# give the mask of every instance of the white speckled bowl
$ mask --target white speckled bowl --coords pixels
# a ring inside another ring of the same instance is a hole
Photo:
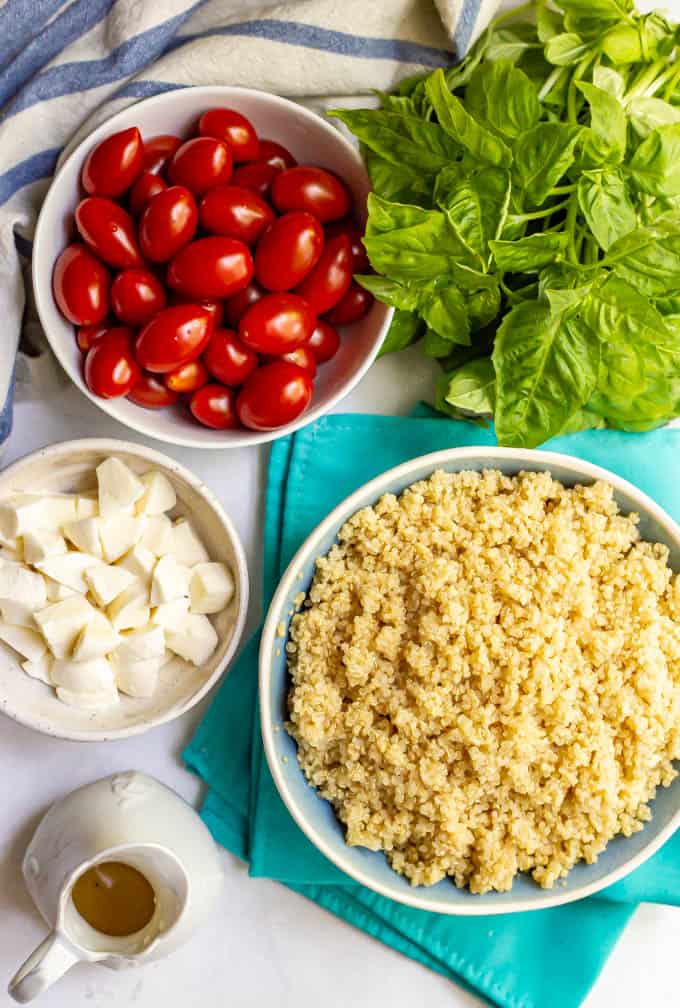
[[[179,500],[172,517],[184,515],[190,518],[213,560],[227,564],[233,573],[236,588],[233,600],[225,611],[212,618],[220,639],[217,649],[205,666],[196,667],[178,658],[162,669],[158,688],[150,699],[140,699],[122,695],[116,708],[93,712],[70,707],[58,700],[53,689],[27,676],[11,648],[0,642],[0,710],[15,720],[44,734],[81,741],[102,741],[119,739],[138,734],[179,716],[199,702],[224,673],[234,655],[243,631],[248,606],[248,572],[242,545],[230,519],[211,490],[189,471],[170,458],[145,446],[112,439],[82,439],[56,444],[24,457],[0,473],[0,499],[21,491],[71,492],[96,487],[95,467],[108,455],[119,458],[138,474],[155,468],[171,479]]]

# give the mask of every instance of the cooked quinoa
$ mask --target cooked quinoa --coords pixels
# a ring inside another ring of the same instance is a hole
[[[291,678],[289,731],[298,744],[298,759],[307,778],[334,807],[346,830],[347,843],[385,852],[393,868],[416,885],[431,885],[446,877],[475,893],[509,890],[518,871],[529,871],[538,884],[549,889],[580,860],[593,863],[612,837],[636,833],[651,816],[649,804],[658,785],[669,786],[676,773],[672,761],[680,756],[680,582],[667,565],[667,547],[639,540],[637,515],[621,515],[606,482],[566,489],[546,472],[507,477],[496,471],[439,473],[352,515],[328,555],[319,559],[305,606],[293,618],[287,646]]]

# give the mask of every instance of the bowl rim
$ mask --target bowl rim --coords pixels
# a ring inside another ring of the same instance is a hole
[[[256,97],[282,109],[293,110],[304,121],[328,134],[343,145],[370,187],[367,171],[359,152],[340,130],[314,111],[292,100],[258,89],[225,85],[202,85],[177,88],[132,103],[102,122],[77,144],[58,167],[40,208],[34,235],[31,274],[35,305],[42,329],[59,364],[76,388],[106,414],[130,429],[163,443],[211,451],[234,449],[267,443],[293,433],[329,412],[356,387],[376,359],[394,312],[393,308],[385,306],[384,320],[376,329],[372,344],[362,363],[343,380],[324,405],[313,406],[291,423],[271,431],[239,431],[239,443],[209,443],[190,435],[164,435],[157,432],[153,422],[154,411],[140,409],[140,419],[133,422],[119,416],[116,410],[116,399],[108,400],[94,395],[63,352],[57,339],[53,340],[47,319],[47,306],[53,303],[51,279],[52,263],[49,272],[39,269],[46,254],[42,250],[47,230],[45,222],[53,204],[57,199],[64,174],[76,160],[82,160],[91,148],[129,118],[131,110],[165,103],[170,104],[178,95],[190,92],[198,98],[219,95],[237,102],[240,97]]]
[[[680,526],[651,498],[632,483],[602,467],[564,453],[490,446],[473,446],[441,450],[414,458],[384,472],[361,486],[337,505],[313,530],[296,552],[281,578],[270,604],[262,630],[259,658],[260,725],[264,749],[269,768],[280,796],[297,825],[323,855],[351,878],[377,893],[404,905],[452,916],[482,916],[539,910],[566,904],[592,895],[620,880],[648,860],[680,826],[680,802],[671,820],[650,839],[643,849],[600,879],[567,892],[550,889],[538,889],[538,900],[519,899],[502,905],[471,901],[454,907],[446,901],[422,899],[417,893],[428,887],[415,887],[407,893],[395,893],[389,886],[373,879],[370,874],[347,862],[344,846],[338,850],[320,838],[315,828],[298,809],[277,755],[274,722],[270,700],[271,661],[283,605],[297,579],[297,570],[311,558],[318,556],[318,544],[340,520],[345,520],[360,507],[365,506],[365,498],[370,494],[375,501],[386,491],[387,484],[425,466],[433,471],[447,462],[467,459],[476,464],[504,457],[512,461],[538,463],[548,471],[552,465],[573,469],[576,475],[592,480],[602,479],[632,498],[661,525],[680,548]]]
[[[202,480],[179,462],[157,450],[137,443],[113,438],[81,438],[48,445],[27,454],[16,460],[0,472],[0,485],[6,485],[13,475],[38,459],[57,463],[80,451],[92,451],[106,455],[124,452],[135,455],[145,461],[171,470],[175,476],[186,483],[205,500],[220,522],[230,541],[235,557],[234,578],[239,590],[239,603],[228,644],[222,658],[211,675],[186,701],[170,711],[141,723],[118,729],[73,730],[61,728],[57,723],[42,721],[14,708],[10,698],[5,697],[0,711],[15,721],[48,736],[82,742],[114,741],[142,734],[151,729],[176,719],[198,704],[221,678],[232,660],[241,640],[247,616],[249,597],[249,579],[247,563],[243,545],[231,519],[214,493]]]

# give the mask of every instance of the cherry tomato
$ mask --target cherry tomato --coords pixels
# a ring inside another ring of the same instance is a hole
[[[86,158],[81,174],[82,186],[89,195],[117,197],[130,187],[141,172],[143,160],[141,135],[137,127],[131,127],[108,137],[95,147]]]
[[[247,380],[240,391],[236,403],[237,414],[243,425],[254,430],[272,430],[289,423],[296,419],[306,408],[311,400],[313,389],[312,379],[309,373],[300,367],[287,361],[278,360],[259,367]]]
[[[167,387],[158,379],[150,374],[141,373],[140,377],[129,393],[128,398],[133,402],[142,407],[152,409],[159,409],[175,403],[179,397],[177,393]]]
[[[197,304],[182,304],[160,310],[143,328],[136,340],[136,353],[139,364],[147,370],[156,373],[165,373],[173,371],[181,365],[197,358],[203,352],[212,332],[213,323],[210,314]]]
[[[270,206],[254,191],[243,187],[228,185],[214,187],[203,197],[199,209],[200,223],[205,230],[211,233],[239,239],[248,245],[254,245],[268,225],[274,220],[275,215]]]
[[[313,332],[305,346],[311,350],[318,364],[324,363],[332,358],[340,347],[340,337],[336,329],[326,321],[319,319]]]
[[[263,198],[268,195],[272,181],[279,172],[279,168],[262,161],[256,161],[241,165],[235,170],[231,180],[232,184],[255,191]]]
[[[129,205],[130,209],[133,214],[138,214],[142,212],[153,197],[167,188],[167,183],[158,175],[148,171],[144,171],[133,185],[129,195]]]
[[[126,396],[137,383],[140,376],[139,368],[133,356],[132,343],[132,333],[129,328],[112,328],[106,333],[91,347],[86,356],[84,366],[85,381],[89,389],[98,396],[109,399]]]
[[[312,379],[316,376],[317,370],[317,365],[316,360],[312,351],[306,344],[278,357],[268,356],[264,358],[265,362],[269,362],[277,360],[282,360],[287,361],[300,367],[308,373]]]
[[[202,115],[199,121],[199,135],[213,137],[225,142],[229,146],[234,162],[254,161],[259,155],[259,141],[255,130],[250,121],[243,115],[233,110],[224,108],[215,108],[208,111]]]
[[[325,229],[326,238],[327,240],[340,234],[346,234],[350,240],[353,259],[352,274],[367,273],[370,269],[370,263],[362,240],[363,234],[359,227],[350,219],[346,218],[329,224]]]
[[[240,320],[250,306],[263,297],[265,292],[252,280],[245,288],[229,298],[225,303],[225,313],[226,319],[230,326],[237,327]]]
[[[168,161],[172,158],[183,142],[179,137],[172,135],[156,135],[143,143],[143,171],[158,174],[166,168]]]
[[[264,139],[259,141],[259,149],[258,160],[276,168],[282,171],[296,166],[297,162],[290,152],[280,144],[271,140]]]
[[[201,360],[193,360],[166,374],[164,380],[167,388],[177,393],[188,393],[193,392],[207,383],[210,377],[208,370]]]
[[[56,302],[62,314],[72,323],[79,326],[92,325],[104,320],[109,310],[109,273],[105,267],[83,244],[74,243],[67,246],[60,254],[55,264],[53,278],[53,291]]]
[[[213,332],[203,357],[206,366],[216,380],[228,386],[234,386],[242,384],[258,365],[258,357],[254,352],[239,340],[235,333],[227,329],[220,329]]]
[[[320,257],[323,249],[323,230],[318,220],[309,213],[301,212],[294,212],[285,215],[273,222],[267,229],[260,240],[255,255],[255,274],[259,284],[272,291],[285,291],[297,286],[316,264]]]
[[[239,334],[244,343],[253,350],[260,353],[278,355],[286,353],[307,342],[316,326],[316,316],[308,304],[296,294],[280,293],[266,296],[260,299],[247,310],[239,324]]]
[[[167,274],[167,284],[186,296],[197,299],[222,299],[244,288],[251,280],[253,273],[253,260],[246,245],[233,238],[211,236],[193,241],[180,250],[169,263]]]
[[[350,241],[346,234],[341,234],[328,240],[316,265],[307,275],[295,291],[309,303],[317,315],[321,315],[335,306],[347,292],[352,280],[352,255]]]
[[[112,328],[113,323],[109,322],[104,322],[98,324],[79,327],[76,334],[76,340],[78,347],[82,353],[86,353],[97,340]]]
[[[227,144],[212,137],[198,136],[185,142],[177,150],[168,165],[168,177],[173,184],[182,185],[198,196],[202,195],[209,189],[218,184],[228,182],[232,172],[232,156]]]
[[[86,198],[81,201],[75,211],[75,220],[78,231],[85,242],[97,256],[109,265],[117,269],[125,269],[143,264],[137,241],[133,218],[118,204],[107,198],[95,196]]]
[[[348,291],[333,309],[326,315],[327,319],[332,325],[339,326],[351,324],[363,318],[373,305],[374,299],[373,295],[353,280]]]
[[[158,279],[146,269],[130,269],[120,273],[114,278],[111,288],[111,303],[113,311],[120,321],[127,325],[134,326],[144,325],[159,311],[166,306],[166,296],[164,288]]]
[[[346,215],[350,206],[350,198],[347,188],[337,176],[321,168],[304,165],[299,165],[284,171],[277,175],[272,184],[271,193],[272,202],[281,213],[297,210],[310,212],[323,223],[340,219]]]
[[[142,213],[139,224],[139,239],[141,250],[145,257],[155,262],[166,262],[193,238],[198,224],[198,213],[194,197],[188,189],[182,186],[171,186],[151,199]]]
[[[215,429],[234,429],[240,426],[235,410],[235,395],[232,389],[216,384],[207,384],[193,393],[190,402],[190,409],[194,417],[205,426]]]
[[[221,301],[208,299],[198,299],[191,302],[198,304],[203,308],[211,315],[213,322],[213,328],[217,328],[221,325],[224,315],[224,307]],[[176,291],[171,291],[169,301],[170,305],[182,304],[186,304],[189,299]]]

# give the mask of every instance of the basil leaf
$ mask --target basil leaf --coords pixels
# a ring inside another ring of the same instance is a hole
[[[658,128],[652,131],[636,150],[629,164],[630,173],[638,188],[651,195],[669,197],[680,195],[680,123],[675,123],[670,125]]]
[[[501,133],[512,139],[536,124],[540,117],[540,108],[536,90],[526,75],[506,59],[493,63],[487,63],[477,68],[473,74],[466,90],[466,103],[471,114],[488,123]]]
[[[486,260],[488,253],[488,242],[501,232],[506,218],[510,192],[510,178],[507,171],[487,166],[466,173],[459,165],[453,165],[438,174],[435,185],[434,198],[438,205],[448,213],[449,218],[463,241],[479,256]]]
[[[602,139],[618,160],[622,158],[626,148],[627,134],[627,119],[620,102],[605,91],[584,81],[577,81],[576,86],[588,101],[591,120],[591,128],[596,135]]]
[[[490,34],[489,41],[484,56],[487,61],[498,61],[509,60],[518,61],[529,49],[540,48],[535,26],[528,23],[517,22],[506,26],[494,29]]]
[[[606,92],[616,99],[621,100],[626,89],[626,82],[624,77],[620,72],[608,67],[601,65],[596,65],[593,70],[593,84],[598,88]]]
[[[497,333],[492,359],[497,379],[495,421],[499,443],[515,447],[535,447],[559,432],[571,416],[588,401],[595,386],[598,372],[599,346],[596,338],[584,339],[580,332],[574,333],[566,321],[567,315],[553,315],[549,307],[538,302],[524,302],[513,309],[504,319]]]
[[[426,94],[434,109],[441,127],[475,157],[501,167],[509,165],[511,158],[510,150],[498,137],[476,121],[460,100],[449,92],[444,74],[441,69],[434,72],[427,80],[425,87]]]
[[[423,330],[423,324],[415,312],[396,310],[389,328],[379,352],[378,357],[394,352],[398,352],[413,344],[421,337]]]
[[[660,218],[656,223],[648,227],[638,228],[621,238],[612,245],[601,265],[614,267],[615,273],[641,294],[651,297],[662,297],[676,294],[680,288],[680,219]]]
[[[537,272],[545,266],[561,258],[567,246],[568,238],[566,232],[546,233],[538,232],[515,241],[491,241],[490,246],[498,269],[504,272]]]
[[[499,283],[495,279],[493,285],[467,294],[466,303],[468,315],[473,326],[478,329],[487,325],[499,314],[501,303],[501,296]]]
[[[514,144],[513,177],[519,186],[525,190],[528,203],[533,206],[541,205],[552,188],[557,185],[573,162],[575,146],[581,131],[580,127],[556,122],[552,123],[541,123],[521,135]]]
[[[461,410],[475,414],[485,414],[492,415],[495,407],[495,395],[496,377],[491,357],[482,357],[465,364],[456,371],[447,375],[447,385],[443,397],[446,403]]]
[[[556,66],[568,66],[579,62],[584,56],[588,50],[588,46],[579,35],[572,33],[564,33],[553,36],[547,43],[544,51],[546,60]]]
[[[680,109],[666,101],[653,97],[640,96],[631,100],[627,106],[627,110],[631,124],[637,133],[643,138],[648,136],[651,131],[663,126],[680,122]]]
[[[589,410],[584,408],[576,411],[568,420],[559,433],[562,435],[567,434],[576,433],[591,429],[603,429],[606,425],[604,418]]]
[[[617,240],[637,227],[637,214],[627,192],[625,182],[618,171],[611,171],[584,172],[579,180],[577,192],[580,209],[601,248],[607,250]]]
[[[563,29],[563,19],[560,13],[548,7],[546,3],[540,3],[537,5],[536,18],[536,23],[538,38],[544,44],[556,35],[560,34]]]
[[[385,277],[375,274],[368,275],[355,275],[354,279],[363,287],[370,292],[380,301],[401,310],[410,311],[417,309],[419,298],[419,292],[411,287],[407,287]]]
[[[333,109],[327,115],[340,119],[358,138],[364,146],[394,165],[412,167],[420,172],[435,173],[459,155],[460,149],[447,131],[437,124],[418,117],[380,109]]]
[[[634,10],[633,0],[560,0],[559,6],[566,12],[570,12],[578,16],[593,17],[604,20],[608,19],[618,20]]]
[[[363,155],[374,192],[386,199],[401,203],[417,202],[429,205],[431,201],[432,189],[432,177],[407,166],[397,166],[364,149]]]
[[[453,344],[470,345],[470,323],[463,294],[453,285],[421,299],[420,312],[429,329],[426,339],[426,345],[430,330],[438,335],[447,344],[442,352],[428,352],[427,345],[425,351],[430,356],[440,357],[445,356],[449,353]]]
[[[454,344],[431,328],[427,328],[425,334],[422,345],[423,353],[428,357],[435,359],[439,359],[446,358]]]

